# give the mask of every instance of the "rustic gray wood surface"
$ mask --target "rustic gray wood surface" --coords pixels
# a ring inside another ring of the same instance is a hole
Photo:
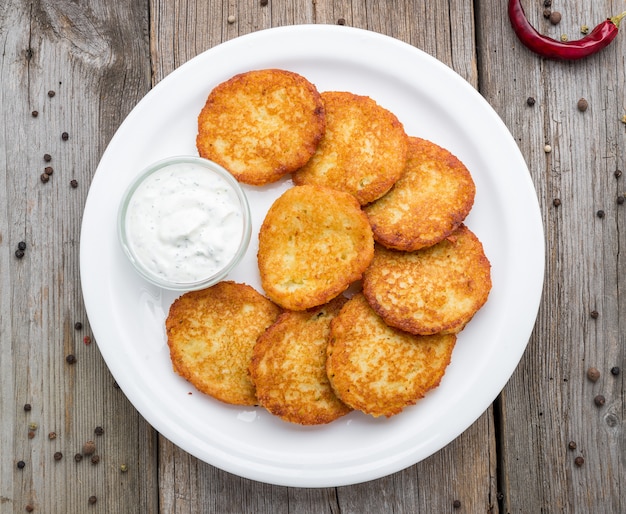
[[[32,511],[46,513],[238,513],[405,512],[618,513],[626,511],[626,455],[624,374],[626,302],[625,258],[626,234],[626,176],[620,176],[626,148],[626,39],[622,33],[602,52],[578,63],[545,61],[521,47],[510,28],[504,0],[401,1],[369,2],[362,0],[220,1],[0,0],[0,513]],[[79,271],[80,221],[90,182],[107,143],[132,107],[162,78],[195,55],[222,42],[263,28],[302,23],[341,23],[390,35],[418,47],[450,66],[480,91],[502,118],[522,150],[536,188],[545,227],[546,279],[537,324],[521,363],[496,402],[467,431],[440,452],[402,472],[368,483],[337,488],[307,489],[273,486],[230,475],[189,455],[155,432],[140,416],[115,383],[99,353],[82,302]],[[529,19],[542,33],[579,39],[581,25],[592,26],[625,8],[621,2],[605,0],[578,2],[552,1],[552,9],[562,13],[562,21],[554,27],[542,16],[543,0],[523,0]],[[97,459],[74,460],[87,440],[95,441]],[[589,366],[601,372],[596,383],[585,378]],[[27,243],[22,259],[14,255],[20,241]],[[46,166],[54,168],[47,182],[40,180]],[[576,108],[581,97],[589,102],[586,112]],[[594,404],[596,395],[604,395],[604,406]]]

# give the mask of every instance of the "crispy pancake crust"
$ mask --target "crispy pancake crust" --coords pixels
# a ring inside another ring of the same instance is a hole
[[[455,334],[424,336],[414,335],[389,327],[371,308],[362,294],[357,294],[344,306],[337,317],[332,321],[327,360],[327,374],[334,390],[344,403],[375,417],[382,416],[390,417],[399,413],[407,406],[415,404],[428,391],[438,386],[450,361],[456,338]]]
[[[303,310],[326,303],[347,289],[350,284],[360,278],[372,259],[374,245],[372,232],[366,216],[352,195],[324,187],[305,185],[291,188],[281,195],[269,209],[259,232],[258,263],[262,287],[270,299],[288,310]]]
[[[387,247],[407,251],[412,251],[438,243],[454,231],[463,221],[473,206],[475,194],[475,186],[471,176],[464,164],[447,150],[427,140],[410,137],[407,164],[403,175],[386,195],[364,208],[373,229],[375,240]]]
[[[369,97],[360,96],[347,92],[322,92],[322,97],[326,112],[326,131],[315,154],[302,168],[293,174],[293,179],[296,184],[315,184],[330,187],[353,194],[362,206],[383,196],[401,176],[406,162],[408,138],[402,125],[394,114],[379,105]]]
[[[377,245],[374,258],[363,279],[363,291],[371,307],[390,325],[415,334],[458,333],[486,301],[491,288],[490,264],[478,238],[462,223],[459,228],[439,244],[413,252],[400,252]]]
[[[273,182],[304,165],[314,153],[324,133],[325,125],[324,107],[319,93],[313,84],[303,77],[290,71],[275,69],[251,71],[237,75],[215,87],[210,93],[198,119],[198,132],[196,142],[200,156],[215,161],[230,171],[239,181],[253,185],[261,185]]]
[[[326,352],[330,323],[346,301],[346,297],[340,296],[328,304],[306,311],[287,311],[280,315],[278,319],[258,340],[255,346],[250,369],[250,375],[255,386],[259,403],[270,412],[286,421],[303,425],[316,425],[329,423],[346,414],[352,410],[337,398],[331,387],[326,374]]]
[[[174,370],[200,391],[226,403],[242,405],[257,405],[254,387],[248,375],[248,370],[256,340],[276,319],[281,312],[280,308],[248,285],[225,281],[203,290],[189,292],[176,299],[170,308],[166,323],[167,340]]]

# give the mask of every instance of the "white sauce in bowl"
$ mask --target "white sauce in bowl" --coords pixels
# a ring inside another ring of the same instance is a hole
[[[124,232],[127,246],[139,266],[167,283],[190,284],[204,280],[214,275],[230,264],[240,249],[246,228],[242,203],[233,186],[223,177],[195,162],[174,162],[147,176],[132,193],[125,210]]]

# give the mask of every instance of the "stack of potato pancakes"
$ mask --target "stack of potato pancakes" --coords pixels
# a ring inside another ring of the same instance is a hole
[[[450,152],[429,141],[407,135],[397,117],[368,97],[340,91],[321,92],[302,75],[285,70],[264,68],[237,75],[213,88],[198,118],[197,148],[200,155],[224,166],[242,183],[261,187],[290,175],[293,183],[270,207],[259,232],[258,269],[263,292],[246,284],[224,281],[204,290],[188,292],[172,303],[165,325],[174,370],[201,391],[221,401],[239,405],[259,405],[288,422],[306,425],[327,424],[355,409],[375,417],[396,415],[438,386],[450,361],[458,334],[487,300],[491,287],[491,268],[480,241],[463,223],[474,203],[475,184],[465,165]]]

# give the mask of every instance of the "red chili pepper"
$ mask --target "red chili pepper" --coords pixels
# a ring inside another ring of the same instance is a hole
[[[566,60],[573,60],[583,58],[593,54],[608,46],[617,35],[622,18],[626,16],[626,11],[618,15],[607,19],[598,25],[587,35],[582,39],[571,41],[560,41],[541,34],[532,26],[526,17],[520,0],[509,0],[508,13],[514,32],[523,44],[532,51],[546,58]]]

